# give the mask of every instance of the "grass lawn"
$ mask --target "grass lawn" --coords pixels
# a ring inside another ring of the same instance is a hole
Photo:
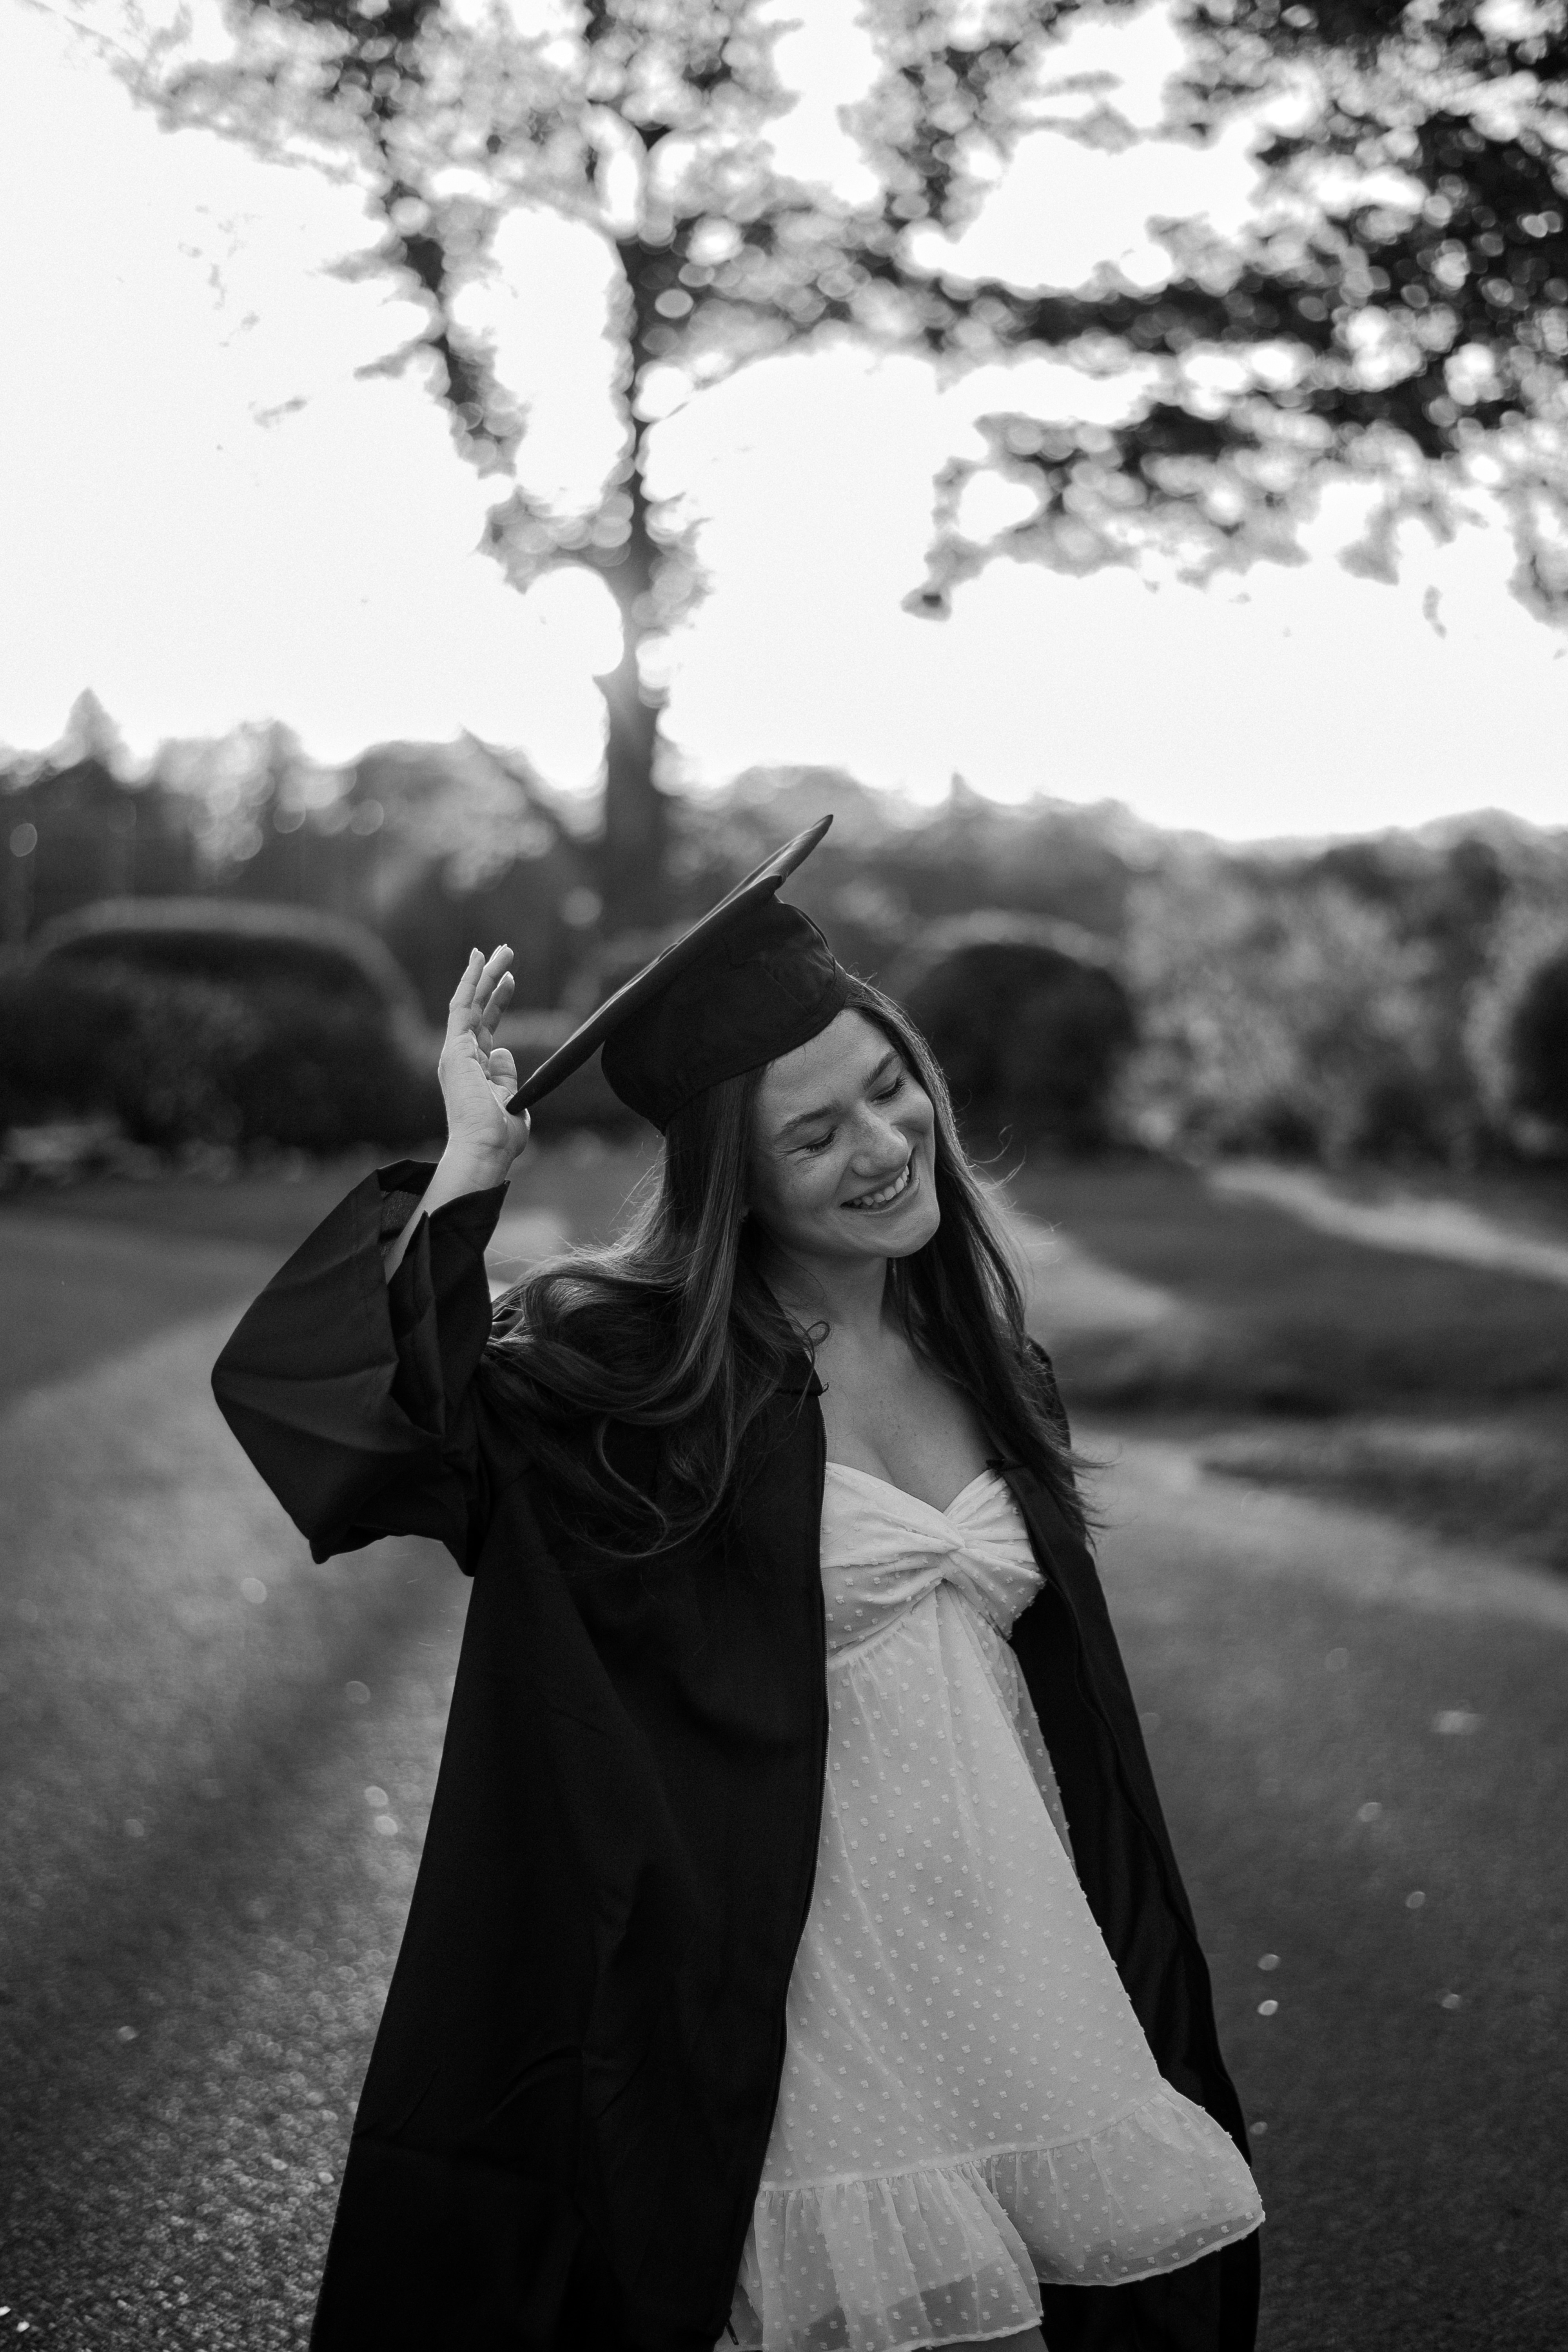
[[[1198,1439],[1198,1450],[1206,1467],[1245,1481],[1330,1496],[1382,1510],[1442,1536],[1491,1544],[1541,1566],[1568,1572],[1568,1448],[1564,1447],[1561,1404],[1546,1412],[1439,1419],[1359,1416],[1329,1423],[1243,1427]]]
[[[400,1155],[369,1149],[322,1161],[300,1160],[279,1169],[242,1172],[224,1180],[174,1174],[151,1181],[106,1175],[60,1185],[29,1185],[0,1199],[0,1234],[7,1213],[125,1226],[185,1239],[240,1242],[275,1247],[280,1259],[294,1248],[366,1171]],[[512,1180],[508,1206],[557,1211],[575,1234],[588,1238],[612,1229],[629,1190],[654,1153],[655,1141],[608,1144],[587,1131],[533,1144]],[[416,1149],[410,1156],[436,1159],[438,1144]]]
[[[1212,1193],[1192,1171],[1149,1162],[1026,1167],[1009,1188],[1018,1207],[1062,1230],[1100,1259],[1173,1295],[1170,1315],[1132,1334],[1068,1330],[1055,1351],[1069,1408],[1106,1428],[1154,1428],[1191,1444],[1207,1466],[1233,1478],[1369,1506],[1443,1536],[1494,1547],[1537,1564],[1568,1570],[1568,1291],[1550,1282],[1375,1248],[1318,1232],[1265,1202]],[[1469,1178],[1445,1195],[1531,1231],[1568,1230],[1562,1180]]]
[[[1365,1503],[1446,1534],[1498,1545],[1531,1560],[1568,1569],[1568,1291],[1543,1281],[1374,1248],[1317,1232],[1265,1202],[1213,1194],[1192,1171],[1153,1161],[1026,1164],[1009,1184],[1014,1202],[1103,1262],[1170,1296],[1170,1312],[1134,1330],[1078,1326],[1051,1339],[1070,1410],[1111,1433],[1118,1423],[1181,1436],[1226,1475]],[[109,1178],[15,1193],[0,1205],[0,1242],[10,1213],[205,1242],[247,1242],[281,1260],[371,1164],[370,1153],[281,1173],[244,1173],[224,1183],[181,1177],[148,1183]],[[512,1180],[510,1208],[552,1212],[584,1240],[608,1234],[658,1146],[652,1137],[609,1144],[587,1132],[536,1143]],[[1568,1231],[1563,1181],[1468,1179],[1447,1194],[1512,1223]]]
[[[1063,1229],[1101,1260],[1173,1294],[1187,1313],[1133,1339],[1097,1345],[1092,1335],[1063,1351],[1063,1377],[1086,1402],[1160,1408],[1215,1405],[1309,1415],[1483,1400],[1489,1403],[1542,1402],[1568,1393],[1568,1291],[1544,1281],[1368,1246],[1320,1233],[1266,1202],[1210,1193],[1196,1172],[1161,1162],[1111,1162],[1026,1166],[1009,1187],[1017,1207]]]

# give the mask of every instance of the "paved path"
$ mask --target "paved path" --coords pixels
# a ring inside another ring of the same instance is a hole
[[[1228,1161],[1209,1170],[1208,1187],[1222,1197],[1262,1200],[1315,1229],[1372,1247],[1440,1258],[1568,1286],[1568,1243],[1506,1223],[1459,1201],[1431,1198],[1397,1188],[1374,1200],[1354,1197],[1317,1171],[1262,1162]]]
[[[43,2341],[84,2348],[190,2343],[260,2352],[302,2341],[352,2106],[399,1935],[433,1777],[465,1592],[457,1573],[410,1543],[318,1570],[228,1439],[210,1402],[205,1374],[235,1313],[226,1307],[29,1395],[0,1421],[0,1486],[13,1528],[0,1591],[5,1687],[0,1702],[0,2078],[5,2085],[0,2300]],[[229,1286],[242,1297],[256,1271],[235,1251]],[[71,1307],[88,1317],[93,1299],[85,1282]]]
[[[1412,1536],[1377,1518],[1205,1476],[1176,1446],[1105,1442],[1103,1566],[1171,1822],[1212,1960],[1223,2038],[1250,2117],[1265,2124],[1256,2159],[1268,2210],[1265,2352],[1552,2352],[1563,2343],[1568,2277],[1561,2181],[1568,2144],[1568,1590],[1559,1581]]]
[[[434,1776],[466,1588],[441,1555],[395,1544],[317,1570],[239,1456],[209,1404],[205,1369],[264,1262],[252,1251],[98,1232],[76,1271],[59,1223],[56,1258],[29,1257],[46,1380],[17,1390],[0,1421],[0,1484],[15,1530],[0,1577],[5,1688],[0,1699],[0,2063],[8,2122],[0,2147],[0,2330],[88,2352],[172,2344],[276,2352],[303,2341],[356,2086],[398,1937]],[[1265,2352],[1556,2352],[1568,2300],[1559,2191],[1568,2106],[1563,1995],[1568,1930],[1563,1832],[1567,1635],[1561,1586],[1472,1555],[1439,1554],[1377,1521],[1203,1477],[1176,1447],[1125,1443],[1104,1481],[1106,1577],[1213,1962],[1225,2036],[1252,2117],[1269,2222]],[[21,1224],[0,1218],[0,1307],[12,1292]]]

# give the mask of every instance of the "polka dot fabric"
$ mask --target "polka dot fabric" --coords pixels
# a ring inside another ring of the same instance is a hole
[[[1117,2284],[1175,2268],[1257,2227],[1263,2217],[1250,2173],[1226,2134],[1160,2076],[1076,1878],[1049,1756],[1005,1633],[1040,1586],[1027,1536],[1004,1483],[987,1472],[941,1511],[863,1472],[829,1463],[821,1527],[831,1712],[825,1808],[814,1900],[790,1987],[784,2080],[727,2339],[756,2352],[894,2352],[1015,2336],[1041,2319],[1037,2283]]]

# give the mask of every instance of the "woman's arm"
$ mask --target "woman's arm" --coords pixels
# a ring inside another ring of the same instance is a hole
[[[494,1044],[494,1027],[512,994],[511,949],[501,945],[487,960],[475,949],[449,1003],[447,1026],[437,1069],[447,1123],[447,1141],[422,1200],[419,1215],[411,1216],[384,1251],[384,1273],[389,1281],[402,1262],[420,1219],[456,1199],[506,1184],[529,1139],[528,1113],[514,1117],[505,1107],[519,1083],[512,1055]]]
[[[510,993],[510,950],[499,949],[487,962],[474,955],[454,995],[440,1066],[449,1139],[437,1170],[405,1163],[366,1179],[315,1230],[250,1307],[222,1352],[212,1377],[218,1404],[254,1464],[310,1542],[317,1559],[397,1532],[433,1535],[471,1568],[488,1520],[497,1443],[510,1457],[514,1432],[490,1427],[477,1411],[473,1380],[491,1328],[484,1251],[500,1209],[510,1168],[527,1139],[528,1123],[504,1110],[517,1082],[510,1056],[493,1047],[491,1025]]]

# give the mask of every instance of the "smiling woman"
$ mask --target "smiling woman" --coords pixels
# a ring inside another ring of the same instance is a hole
[[[1060,2352],[1249,2352],[1256,2323],[1258,2204],[1195,1936],[1090,1555],[1050,1365],[1026,1337],[1018,1286],[926,1045],[891,1002],[843,971],[807,919],[775,900],[741,905],[662,977],[642,975],[604,1054],[610,1084],[665,1130],[664,1158],[618,1243],[546,1264],[491,1307],[482,1255],[528,1129],[510,1056],[495,1045],[510,950],[473,955],[454,995],[440,1068],[449,1140],[435,1171],[403,1164],[359,1186],[254,1305],[219,1361],[214,1385],[235,1431],[322,1557],[399,1530],[437,1535],[475,1578],[445,1758],[405,1940],[363,2096],[312,2340],[321,2352],[505,2342],[606,2352],[893,2352],[1001,2343]]]
[[[760,1271],[775,1298],[812,1341],[831,1456],[943,1507],[985,1465],[984,1421],[1005,1428],[1020,1349],[1011,1331],[995,1349],[994,1317],[983,1313],[967,1329],[940,1297],[920,1298],[927,1249],[931,1272],[942,1263],[940,1189],[948,1195],[947,1243],[957,1289],[983,1295],[987,1249],[1002,1255],[948,1118],[939,1139],[938,1101],[946,1112],[945,1089],[923,1044],[888,1000],[862,983],[850,990],[850,1003],[818,1036],[775,1061],[761,1076],[753,1118],[750,1190]],[[1035,1448],[1065,1510],[1079,1517],[1070,1475],[1050,1434]],[[1049,1432],[1050,1402],[1044,1391],[1033,1401],[1044,1432]]]

